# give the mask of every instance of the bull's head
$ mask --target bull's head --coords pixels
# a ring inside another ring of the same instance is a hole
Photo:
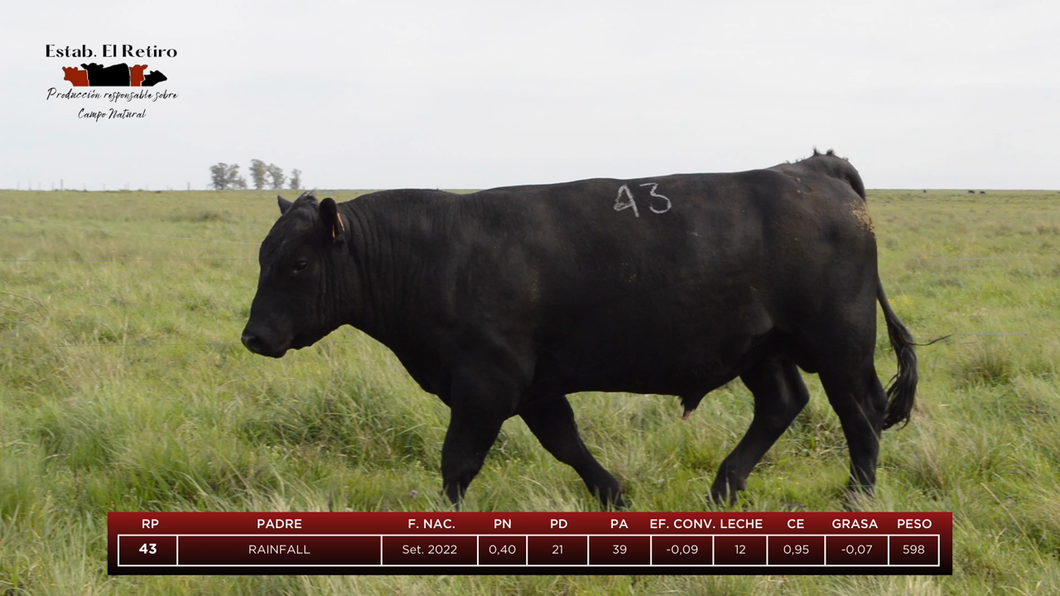
[[[290,349],[299,349],[311,345],[343,324],[338,307],[341,282],[340,264],[349,256],[344,246],[345,224],[334,199],[326,198],[319,203],[310,193],[305,193],[292,203],[278,196],[281,215],[261,245],[259,256],[260,272],[258,288],[250,309],[250,317],[242,335],[242,343],[253,353],[280,358]]]

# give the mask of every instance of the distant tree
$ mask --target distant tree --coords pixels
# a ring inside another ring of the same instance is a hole
[[[239,174],[239,166],[235,164],[229,166],[226,176],[227,188],[232,189],[246,189],[247,186],[245,178]]]
[[[266,183],[266,176],[271,165],[267,167],[263,161],[256,159],[251,159],[250,174],[255,189],[260,190],[264,188]]]
[[[268,175],[271,179],[272,189],[278,190],[283,188],[283,184],[285,180],[283,169],[273,164],[269,164],[266,169]]]
[[[222,162],[221,162],[210,167],[211,177],[211,185],[214,190],[224,190],[227,186],[227,179],[226,174],[228,169],[228,165]]]
[[[228,164],[221,162],[210,167],[211,175],[211,186],[216,190],[239,189],[247,189],[246,180],[239,173],[239,166],[236,164]]]
[[[230,181],[230,188],[232,189],[243,190],[247,189],[247,184],[246,179],[242,176],[238,176]]]
[[[290,181],[290,189],[296,190],[301,189],[301,180],[300,176],[302,172],[298,169],[294,169],[291,174]]]

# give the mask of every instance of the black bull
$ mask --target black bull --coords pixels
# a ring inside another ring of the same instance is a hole
[[[311,345],[344,323],[355,326],[390,348],[423,389],[440,397],[452,410],[441,459],[444,490],[455,505],[481,467],[505,420],[517,414],[555,458],[572,466],[605,506],[623,506],[620,483],[595,460],[580,438],[567,394],[583,390],[679,395],[687,417],[709,391],[739,377],[755,397],[754,416],[747,433],[721,465],[710,495],[716,500],[733,498],[751,471],[806,404],[809,396],[798,369],[818,374],[850,447],[851,490],[873,492],[881,431],[910,418],[917,379],[913,339],[889,307],[877,270],[876,242],[859,174],[844,158],[816,153],[796,163],[742,173],[677,175],[631,180],[596,179],[551,185],[500,188],[464,195],[425,190],[379,191],[342,204],[305,194],[292,203],[279,197],[281,215],[261,246],[259,284],[242,341],[251,352],[274,357]],[[899,372],[885,393],[874,367],[877,300],[881,304]]]

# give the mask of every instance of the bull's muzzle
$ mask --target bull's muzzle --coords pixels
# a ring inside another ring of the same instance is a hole
[[[242,344],[250,351],[256,354],[277,358],[281,357],[287,352],[286,348],[280,349],[275,348],[269,345],[269,343],[253,332],[246,328],[241,337]]]

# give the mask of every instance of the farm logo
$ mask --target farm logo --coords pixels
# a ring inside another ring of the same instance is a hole
[[[77,113],[77,118],[97,122],[104,120],[124,121],[147,118],[148,109],[143,104],[178,98],[177,94],[165,89],[159,90],[147,89],[169,80],[161,70],[148,70],[148,64],[136,64],[147,59],[172,58],[177,57],[177,50],[155,46],[137,47],[131,45],[103,44],[98,55],[96,50],[85,45],[76,47],[47,44],[45,50],[45,58],[80,59],[85,61],[78,66],[62,65],[63,81],[70,82],[70,87],[63,91],[56,87],[48,88],[45,100],[60,99],[92,102],[125,103],[126,107],[105,107],[84,102]],[[126,58],[131,60],[106,66],[100,63],[86,61],[99,55],[103,58]],[[128,90],[97,90],[101,87],[120,88],[133,88]]]
[[[130,66],[125,63],[104,67],[99,63],[80,64],[84,70],[74,67],[62,67],[65,74],[64,80],[70,81],[73,87],[94,87],[107,86],[130,87],[151,86],[169,79],[160,71],[154,70],[145,75],[144,71],[148,68],[147,65],[140,65]]]

